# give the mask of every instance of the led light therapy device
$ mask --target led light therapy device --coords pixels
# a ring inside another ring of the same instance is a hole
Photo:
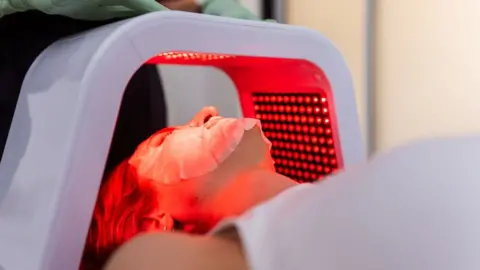
[[[230,100],[224,100],[239,105],[226,112],[227,116],[254,117],[261,119],[266,136],[272,141],[272,152],[278,172],[301,182],[311,182],[342,168],[365,160],[352,81],[344,60],[338,50],[323,36],[308,29],[272,23],[246,21],[179,12],[159,12],[116,23],[58,41],[45,50],[32,65],[24,81],[0,169],[0,196],[0,265],[7,270],[66,270],[78,268],[97,194],[123,94],[130,78],[142,64],[211,66],[223,72],[229,77],[236,89]],[[201,107],[211,102],[206,98],[178,97],[176,89],[165,88],[168,113],[182,113],[180,108]],[[209,97],[221,95],[220,89],[190,89],[197,96]]]

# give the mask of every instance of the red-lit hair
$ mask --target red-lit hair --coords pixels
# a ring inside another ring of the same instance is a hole
[[[163,226],[158,222],[160,207],[158,201],[159,195],[154,182],[149,179],[141,179],[137,173],[136,169],[126,159],[111,172],[107,175],[102,184],[97,199],[87,239],[81,269],[84,270],[100,270],[113,251],[118,247],[139,233],[154,230],[162,230]],[[140,152],[142,147],[159,146],[164,140],[175,129],[169,128],[160,131],[156,133],[140,145],[135,153]]]

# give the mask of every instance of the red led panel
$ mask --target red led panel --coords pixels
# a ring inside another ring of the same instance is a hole
[[[289,94],[253,93],[253,100],[256,117],[261,120],[263,129],[267,138],[272,142],[272,155],[276,163],[275,165],[278,172],[300,182],[311,182],[331,173],[338,168],[338,164],[327,98],[318,94]]]

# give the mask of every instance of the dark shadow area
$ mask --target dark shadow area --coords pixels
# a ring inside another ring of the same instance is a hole
[[[155,132],[162,128],[166,127],[167,114],[163,91],[157,67],[153,65],[144,65],[135,73],[127,86],[120,108],[110,150],[105,169],[107,173],[116,166],[123,160],[132,155],[137,146]]]

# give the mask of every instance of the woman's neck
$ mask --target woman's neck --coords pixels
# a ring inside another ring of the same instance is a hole
[[[271,170],[264,169],[260,168],[242,172],[224,182],[223,186],[219,186],[216,193],[210,195],[209,199],[206,203],[206,207],[210,213],[215,213],[215,215],[223,218],[236,216],[257,205],[274,197],[278,194],[298,184],[290,179]]]

